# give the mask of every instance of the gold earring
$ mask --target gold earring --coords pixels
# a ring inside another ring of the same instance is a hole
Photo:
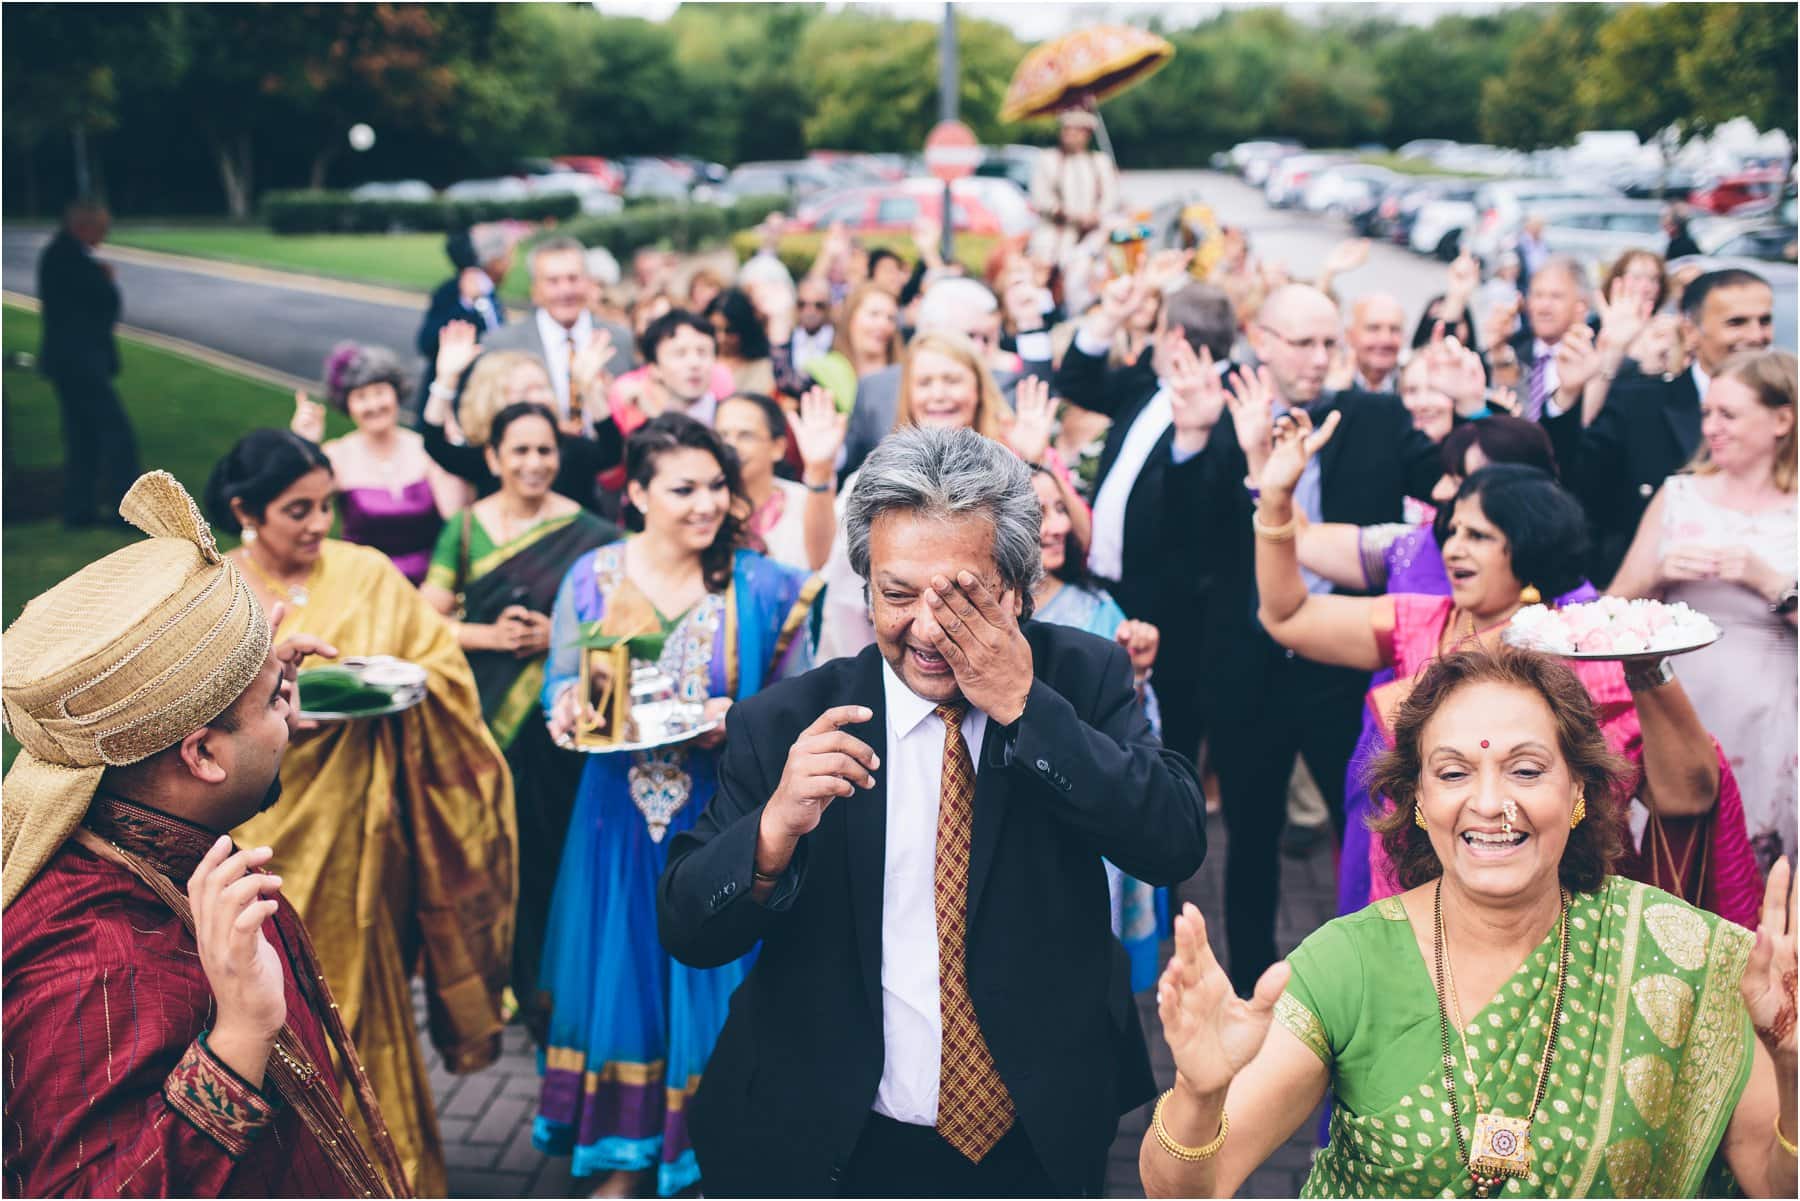
[[[1428,830],[1427,822],[1423,814],[1422,808],[1415,803],[1413,818],[1416,825],[1422,830]]]
[[[1586,814],[1585,790],[1579,790],[1576,795],[1570,821],[1570,829],[1572,830],[1578,827],[1585,818]]]
[[[1521,590],[1519,598],[1521,605],[1533,605],[1541,603],[1542,597],[1538,589],[1534,585],[1528,584]]]

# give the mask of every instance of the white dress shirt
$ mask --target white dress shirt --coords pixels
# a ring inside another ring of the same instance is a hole
[[[1131,491],[1161,437],[1173,423],[1172,399],[1162,387],[1140,411],[1125,435],[1119,452],[1097,494],[1093,505],[1091,543],[1088,559],[1089,570],[1106,581],[1118,582],[1122,574],[1126,511]],[[1079,329],[1074,344],[1085,353],[1099,358],[1109,353],[1110,345],[1088,337],[1086,329]]]
[[[804,372],[807,366],[813,359],[830,352],[835,336],[835,330],[833,324],[825,323],[816,333],[808,334],[803,327],[795,326],[790,342],[790,356],[793,369],[797,372]]]
[[[593,335],[593,324],[589,313],[584,308],[573,327],[565,329],[540,308],[535,311],[535,319],[545,353],[546,365],[556,397],[556,405],[559,418],[567,418],[570,412],[570,359],[569,346],[572,341],[577,352],[585,348]]]
[[[936,1126],[941,1069],[942,1023],[935,904],[935,857],[946,726],[935,714],[936,702],[916,696],[884,661],[883,680],[886,715],[886,830],[881,937],[881,975],[884,1058],[874,1111],[897,1121],[924,1126]],[[972,762],[979,765],[987,717],[972,706],[962,720],[962,731]]]

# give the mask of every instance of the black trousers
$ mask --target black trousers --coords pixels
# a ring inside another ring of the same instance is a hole
[[[1027,1135],[1017,1122],[977,1165],[971,1163],[932,1128],[902,1123],[872,1112],[840,1180],[843,1197],[1050,1197],[1059,1195],[1032,1149]]]
[[[1343,800],[1348,764],[1358,736],[1368,676],[1292,658],[1270,642],[1260,680],[1224,682],[1212,705],[1212,761],[1218,773],[1227,838],[1225,893],[1228,973],[1239,994],[1249,995],[1261,973],[1277,959],[1275,925],[1280,886],[1279,838],[1286,821],[1288,789],[1296,753],[1303,759],[1323,795],[1341,843],[1345,820]]]
[[[116,516],[118,504],[141,472],[134,430],[109,377],[97,371],[56,373],[50,377],[60,404],[65,452],[63,472],[63,513],[65,522],[78,525],[93,522],[97,505],[102,516]]]

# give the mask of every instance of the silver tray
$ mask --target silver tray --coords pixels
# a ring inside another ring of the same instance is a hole
[[[723,723],[716,719],[693,728],[658,739],[593,746],[576,746],[572,736],[566,736],[557,742],[559,746],[582,753],[600,755],[649,750],[683,744],[717,728]]]
[[[425,698],[427,690],[424,685],[393,689],[394,700],[392,704],[380,708],[350,712],[301,710],[298,715],[301,720],[325,722],[346,721],[380,717],[402,712],[418,705]]]
[[[1516,635],[1510,624],[1502,633],[1502,641],[1514,647],[1578,661],[1614,661],[1622,664],[1639,663],[1653,663],[1667,657],[1693,652],[1714,644],[1724,635],[1722,629],[1705,641],[1664,649],[1632,653],[1566,652],[1549,649],[1522,635]]]

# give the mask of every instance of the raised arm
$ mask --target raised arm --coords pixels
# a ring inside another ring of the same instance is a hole
[[[1371,671],[1384,665],[1371,620],[1375,605],[1390,602],[1385,599],[1310,594],[1306,586],[1295,547],[1297,527],[1292,493],[1308,461],[1334,432],[1340,415],[1335,409],[1316,433],[1304,411],[1296,411],[1275,426],[1273,442],[1260,476],[1260,495],[1253,521],[1259,620],[1269,635],[1285,648],[1316,662]],[[1254,393],[1233,403],[1235,421],[1246,404],[1255,404]]]
[[[803,464],[802,482],[808,491],[803,519],[803,533],[809,565],[814,572],[823,568],[837,533],[836,500],[836,460],[847,436],[849,417],[838,411],[830,393],[821,387],[813,386],[801,397],[798,414],[788,413],[787,418],[798,445]]]
[[[1717,747],[1679,681],[1671,675],[1664,683],[1660,666],[1627,665],[1626,676],[1638,714],[1642,735],[1644,784],[1642,800],[1657,813],[1664,816],[1698,816],[1710,812],[1718,801],[1721,768]]]

